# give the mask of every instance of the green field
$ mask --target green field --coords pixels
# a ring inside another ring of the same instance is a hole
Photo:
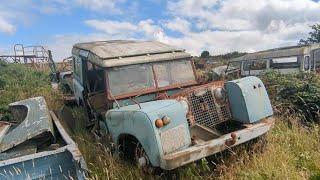
[[[167,173],[162,177],[180,177],[183,179],[200,179],[204,178],[208,179],[320,179],[320,130],[317,123],[320,119],[319,112],[316,108],[320,106],[320,77],[315,75],[308,75],[304,74],[288,76],[282,76],[278,74],[270,73],[263,78],[266,85],[270,93],[276,114],[276,123],[274,128],[267,136],[268,144],[266,148],[262,153],[252,148],[249,149],[244,146],[229,150],[225,153],[217,155],[214,161],[208,161],[204,159],[198,162],[180,168],[173,172]],[[7,105],[12,102],[36,96],[44,96],[50,109],[58,109],[63,105],[60,92],[52,90],[48,73],[37,72],[20,65],[4,64],[0,64],[0,115],[3,120],[10,120],[10,116]],[[91,179],[127,179],[152,178],[143,176],[137,168],[131,164],[110,155],[110,151],[101,143],[95,141],[91,134],[86,131],[82,124],[84,114],[82,108],[78,107],[70,107],[78,122],[75,128],[75,132],[71,135],[77,143],[87,163],[89,170]]]

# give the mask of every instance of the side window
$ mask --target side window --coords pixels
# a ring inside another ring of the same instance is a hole
[[[249,71],[250,70],[251,62],[252,61],[244,61],[243,64],[243,70],[245,71]]]
[[[275,69],[282,69],[299,68],[300,66],[300,59],[302,59],[296,56],[292,56],[294,57],[290,57],[276,58],[272,59],[270,64],[270,68]]]
[[[265,70],[267,67],[267,61],[265,60],[255,60],[257,61],[252,61],[251,68],[251,70]]]
[[[94,67],[92,63],[88,61],[87,62],[87,70],[89,71],[94,70]]]
[[[74,56],[73,59],[74,70],[74,74],[79,77],[81,76],[81,58],[80,58],[76,56]]]
[[[308,56],[306,56],[304,60],[304,69],[305,71],[309,70],[310,64],[310,57]]]
[[[320,49],[316,49],[318,50],[314,50],[313,56],[315,57],[313,57],[315,65],[316,68],[320,68]]]
[[[104,73],[104,69],[102,68],[100,68],[89,61],[84,61],[82,62],[86,62],[87,67],[86,68],[86,76],[88,88],[90,91],[91,92],[95,92],[104,90],[105,86]]]

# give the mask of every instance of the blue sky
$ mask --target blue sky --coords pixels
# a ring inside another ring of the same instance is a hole
[[[77,42],[101,40],[118,39],[156,40],[186,49],[195,56],[203,50],[209,50],[213,55],[233,51],[253,51],[288,45],[295,45],[301,38],[305,38],[310,30],[309,26],[320,21],[320,1],[304,0],[172,0],[168,1],[158,0],[55,0],[48,1],[42,0],[2,0],[0,7],[0,54],[9,53],[15,43],[30,45],[40,44],[45,46],[53,51],[55,61],[70,55],[72,45]]]

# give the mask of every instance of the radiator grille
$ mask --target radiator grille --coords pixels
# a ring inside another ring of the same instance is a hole
[[[194,117],[196,123],[212,128],[216,125],[220,123],[228,120],[231,119],[231,115],[227,100],[223,102],[218,102],[212,94],[210,90],[206,89],[205,89],[200,92],[193,92],[188,95],[188,100],[191,107],[191,111]]]

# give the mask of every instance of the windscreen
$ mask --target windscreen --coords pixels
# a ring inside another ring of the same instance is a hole
[[[109,71],[108,75],[109,81],[109,85],[112,96],[116,96],[118,95],[125,94],[142,90],[153,88],[155,87],[155,84],[152,71],[152,66],[147,64],[142,64],[144,65],[132,65],[118,68],[114,68]]]
[[[174,61],[167,61],[156,63],[132,65],[121,67],[117,67],[113,68],[108,71],[109,86],[109,90],[112,96],[127,95],[131,93],[141,93],[147,90],[157,90],[157,88],[169,88],[169,89],[173,86],[177,87],[191,84],[196,82],[196,81],[191,61],[189,60],[178,60]]]
[[[154,68],[157,81],[159,87],[163,87],[178,84],[182,84],[195,81],[195,77],[193,71],[191,61],[180,60],[182,61],[177,61],[165,62],[154,64]]]

